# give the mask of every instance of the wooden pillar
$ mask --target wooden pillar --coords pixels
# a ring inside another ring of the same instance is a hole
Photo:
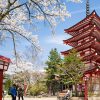
[[[85,80],[85,89],[84,93],[85,97],[84,100],[88,100],[88,87],[87,80]]]
[[[0,70],[0,100],[2,100],[3,87],[3,70]]]
[[[89,85],[90,91],[88,92],[93,92],[92,89],[93,91],[92,86],[92,72],[90,75],[90,81]]]
[[[98,72],[97,76],[98,74],[98,78],[99,88],[99,96],[100,94],[100,74]]]

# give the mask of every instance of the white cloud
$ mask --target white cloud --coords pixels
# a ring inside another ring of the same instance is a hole
[[[68,39],[70,37],[66,34],[64,35],[57,35],[50,37],[49,36],[46,40],[47,43],[54,44],[63,45],[63,40]]]

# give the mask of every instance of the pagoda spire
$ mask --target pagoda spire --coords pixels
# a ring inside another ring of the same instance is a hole
[[[89,0],[86,0],[86,15],[87,17],[90,13],[90,9]]]

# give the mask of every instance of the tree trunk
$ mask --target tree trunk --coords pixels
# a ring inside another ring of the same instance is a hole
[[[52,94],[51,87],[51,83],[48,88],[48,92],[50,96]]]
[[[77,83],[75,83],[75,95],[77,98],[78,94],[77,87]]]

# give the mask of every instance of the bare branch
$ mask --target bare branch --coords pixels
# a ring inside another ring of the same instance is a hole
[[[9,15],[10,12],[17,8],[19,8],[27,3],[22,3],[24,4],[19,5],[7,10],[5,13],[0,16],[0,22],[1,22],[3,18],[4,20],[5,16]]]
[[[13,32],[12,32],[9,30],[8,30],[11,34],[12,36],[14,48],[14,52],[16,60],[16,66],[18,67],[17,61],[18,62],[17,58],[17,54],[16,47],[15,38]]]
[[[26,3],[25,5],[28,11],[29,20],[30,20],[31,12],[30,14],[30,9]]]
[[[30,41],[30,39],[29,39],[20,33],[15,30],[12,30],[12,29],[7,29],[5,28],[5,29],[2,29],[2,30],[6,30],[10,32],[15,32],[15,33],[18,33],[21,36],[26,39],[28,42],[31,43],[37,50],[41,51],[41,49],[35,45],[33,42]],[[0,30],[1,30],[1,29]]]

